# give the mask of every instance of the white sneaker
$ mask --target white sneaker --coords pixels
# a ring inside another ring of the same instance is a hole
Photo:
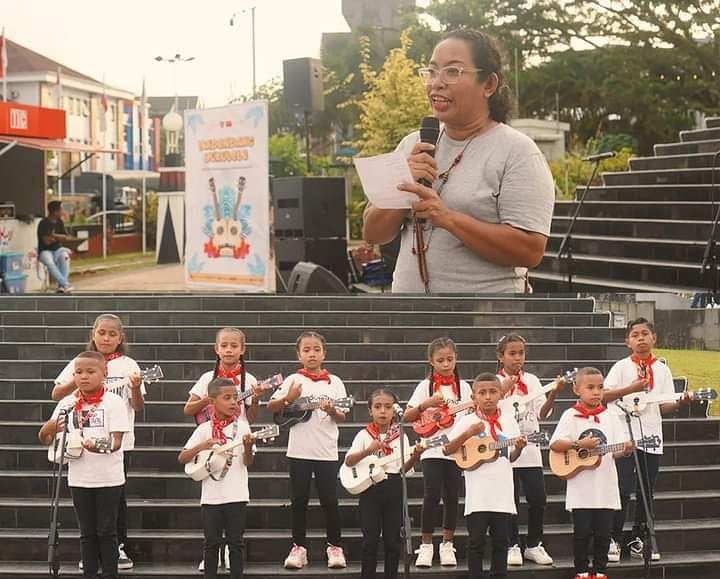
[[[517,544],[512,546],[508,549],[507,560],[507,566],[523,566],[523,558],[522,553],[520,548]]]
[[[457,564],[455,553],[456,550],[452,541],[442,541],[439,546],[439,552],[440,562],[441,566],[456,566]]]
[[[432,564],[434,553],[434,545],[431,543],[421,543],[420,547],[414,552],[419,556],[417,556],[415,564],[416,567],[426,567],[428,568],[432,566]]]
[[[539,565],[552,565],[553,561],[552,557],[546,551],[541,542],[537,546],[533,547],[527,547],[524,552],[524,558],[529,560]]]
[[[133,568],[134,564],[132,560],[126,553],[124,549],[124,544],[120,543],[118,546],[118,570],[129,570]]]
[[[198,570],[200,573],[204,573],[204,559],[201,559],[200,563],[198,565]],[[219,559],[217,569],[219,572],[221,569],[221,562]]]
[[[617,542],[611,538],[608,550],[608,562],[619,562],[621,554],[619,546]]]
[[[220,562],[221,560],[223,565],[226,570],[230,570],[230,565],[229,546],[225,545],[220,557],[219,561],[219,565],[220,567]]]
[[[346,559],[342,548],[337,546],[332,545],[328,545],[326,552],[328,561],[327,566],[334,569],[345,568],[347,567]]]
[[[299,546],[294,544],[284,562],[284,567],[287,569],[300,569],[308,564],[307,551],[305,547]]]

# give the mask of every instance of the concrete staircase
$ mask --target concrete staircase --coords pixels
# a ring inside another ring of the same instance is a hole
[[[116,312],[125,322],[132,355],[145,367],[158,362],[167,379],[149,386],[146,407],[136,422],[137,448],[131,455],[128,479],[130,550],[137,564],[129,577],[195,577],[202,544],[198,485],[184,476],[175,457],[194,426],[181,412],[190,384],[213,363],[211,344],[217,327],[234,324],[248,333],[248,369],[258,377],[295,371],[294,340],[303,329],[318,329],[329,341],[327,368],[341,376],[359,401],[341,430],[340,444],[343,452],[367,417],[366,395],[378,385],[390,385],[404,402],[426,370],[425,349],[429,340],[447,334],[459,343],[460,374],[468,379],[480,371],[494,370],[494,343],[510,330],[521,333],[530,342],[528,369],[547,381],[571,366],[595,365],[606,371],[615,360],[625,355],[621,329],[610,328],[610,314],[593,311],[594,300],[562,298],[430,298],[385,296],[310,297],[273,297],[170,295],[57,297],[25,296],[0,300],[0,542],[0,577],[47,577],[47,529],[49,517],[50,471],[44,448],[37,444],[36,431],[55,405],[48,400],[53,380],[67,360],[83,348],[93,319],[101,312]],[[720,558],[720,423],[703,419],[672,417],[666,420],[666,447],[657,495],[658,540],[663,556],[652,577],[709,577]],[[246,573],[251,576],[290,575],[279,566],[291,543],[285,434],[276,444],[262,447],[250,474],[251,500],[248,517]],[[512,577],[564,578],[571,575],[571,521],[564,509],[564,482],[546,472],[549,499],[545,543],[557,562],[550,570],[531,565],[512,571]],[[316,499],[312,501],[309,515],[311,567],[298,573],[304,577],[359,577],[360,539],[356,499],[340,491],[344,539],[351,564],[344,572],[330,572],[325,568],[322,512]],[[69,495],[65,487],[61,506],[63,575],[77,574],[78,536]],[[466,574],[466,531],[462,523],[457,535],[459,569],[412,570],[413,574],[441,578]],[[418,474],[409,479],[414,538],[417,544],[423,480]],[[638,564],[626,561],[612,569],[612,577],[640,577]],[[554,419],[571,403],[569,392],[563,393]],[[260,423],[268,423],[270,416],[262,408]]]
[[[714,213],[720,200],[720,162],[716,163],[714,187],[712,177],[713,158],[720,149],[720,118],[709,118],[705,129],[680,132],[680,142],[655,145],[654,156],[631,158],[629,171],[602,174],[604,185],[590,188],[573,233],[573,265],[575,289],[587,291],[690,292],[705,289],[700,267],[706,242],[710,234]],[[550,236],[544,260],[532,273],[533,285],[542,292],[566,288],[566,262],[557,260],[557,252],[577,206],[577,201],[557,201]],[[577,196],[581,195],[583,187],[578,187]]]

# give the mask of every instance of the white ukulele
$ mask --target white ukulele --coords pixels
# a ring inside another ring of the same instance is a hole
[[[516,412],[522,417],[527,411],[528,405],[534,400],[557,388],[560,381],[571,384],[574,382],[577,372],[577,368],[566,372],[558,379],[542,387],[536,391],[523,396],[522,395],[514,394],[499,401],[499,405],[502,411],[514,415]]]
[[[213,448],[200,451],[194,458],[194,459],[185,465],[185,473],[191,478],[196,481],[202,481],[212,476],[220,475],[226,467],[229,454],[234,448],[243,444],[243,436]],[[257,431],[251,434],[254,440],[272,440],[278,436],[280,432],[278,425],[273,425]]]
[[[649,404],[659,404],[679,401],[687,393],[690,400],[707,401],[711,401],[716,399],[718,395],[716,390],[711,388],[700,388],[702,389],[677,393],[647,393],[643,392],[627,394],[620,403],[627,411],[637,414],[643,413]],[[634,401],[637,397],[637,403]]]

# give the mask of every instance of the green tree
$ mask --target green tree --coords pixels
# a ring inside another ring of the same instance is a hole
[[[422,117],[430,113],[425,90],[416,73],[416,63],[407,55],[412,41],[407,33],[403,33],[400,47],[392,50],[379,71],[375,71],[368,62],[367,48],[364,47],[361,69],[364,81],[369,88],[358,102],[360,112],[358,149],[365,155],[379,154],[392,150],[404,136],[417,129]]]
[[[269,151],[271,168],[271,172],[274,177],[301,176],[306,174],[306,162],[301,153],[297,137],[294,133],[287,134],[274,134],[270,136],[269,145]]]

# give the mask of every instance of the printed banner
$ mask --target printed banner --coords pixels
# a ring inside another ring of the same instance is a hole
[[[186,211],[186,227],[185,278],[187,286],[228,288],[251,292],[269,292],[274,290],[274,271],[270,259],[268,119],[266,102],[251,102],[210,109],[185,111]]]

